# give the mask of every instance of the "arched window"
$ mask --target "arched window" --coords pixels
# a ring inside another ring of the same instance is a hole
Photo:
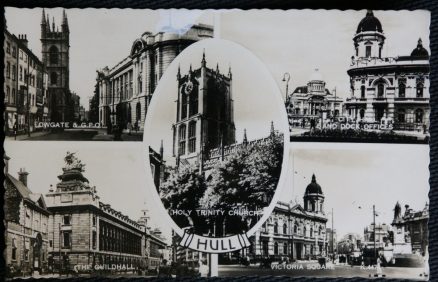
[[[313,237],[313,229],[311,226],[310,231],[310,235],[308,236]]]
[[[192,116],[198,113],[198,96],[196,92],[196,91],[193,90],[190,94],[190,100],[189,111],[189,115]]]
[[[277,255],[278,255],[278,244],[276,241],[274,244],[274,254]]]
[[[185,154],[186,138],[186,127],[183,123],[179,128],[179,149],[178,151],[179,155],[183,155]]]
[[[284,243],[283,246],[283,254],[286,255],[287,255],[288,250],[288,246],[287,243]]]
[[[423,96],[423,90],[424,86],[422,82],[418,82],[416,86],[416,97],[418,98],[422,98]]]
[[[398,122],[402,123],[406,122],[406,113],[405,109],[399,109],[398,112],[398,116],[397,114],[398,120]]]
[[[55,46],[51,46],[49,50],[49,60],[50,64],[58,64],[59,56],[58,48]]]
[[[322,228],[320,225],[318,232],[318,236],[321,236],[322,232]]]
[[[283,225],[283,234],[287,234],[287,226],[285,222]]]
[[[371,57],[371,46],[366,46],[366,57]]]
[[[181,100],[182,98],[181,105],[181,119],[185,119],[187,116],[187,96],[184,92],[183,94],[182,92],[181,97],[182,95]]]
[[[362,99],[365,98],[365,85],[362,85],[361,88],[361,97]]]
[[[56,72],[52,72],[50,77],[50,81],[52,85],[56,85],[58,82],[58,76]]]
[[[363,119],[365,114],[365,110],[363,109],[361,109],[360,112],[360,118]]]
[[[278,234],[278,224],[276,221],[274,224],[274,234]]]
[[[423,117],[424,113],[422,109],[417,109],[415,112],[415,119],[416,123],[423,123]]]
[[[307,231],[307,229],[304,225],[303,232],[303,236],[307,236],[307,233],[306,235]]]
[[[297,234],[298,232],[298,226],[296,223],[294,226],[294,234]]]
[[[191,121],[189,124],[189,153],[192,153],[196,151],[196,121]]]
[[[399,82],[399,95],[397,95],[401,98],[404,98],[405,97],[406,89],[406,80],[404,79],[400,79]]]
[[[377,97],[379,98],[383,98],[384,96],[384,85],[383,83],[379,83],[377,86]]]

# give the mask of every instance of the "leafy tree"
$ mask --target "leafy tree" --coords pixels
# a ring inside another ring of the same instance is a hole
[[[196,166],[190,166],[188,167],[182,167],[178,169],[174,168],[169,174],[168,178],[162,184],[160,187],[160,196],[165,207],[170,212],[179,211],[183,211],[185,215],[172,215],[172,217],[179,227],[191,227],[200,228],[203,226],[199,224],[197,214],[195,210],[199,208],[199,200],[204,194],[206,187],[203,175],[199,174]]]

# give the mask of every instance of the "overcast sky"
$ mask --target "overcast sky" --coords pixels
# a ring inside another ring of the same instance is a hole
[[[391,224],[393,217],[393,209],[398,200],[404,210],[405,203],[415,210],[422,210],[428,201],[429,183],[429,147],[422,145],[369,144],[328,144],[318,143],[301,145],[293,142],[292,147],[297,148],[290,153],[290,164],[295,168],[288,171],[288,184],[283,191],[281,199],[285,201],[289,199],[302,204],[302,199],[307,185],[311,182],[312,174],[315,174],[317,183],[321,185],[325,198],[325,211],[329,220],[326,227],[331,227],[331,213],[332,207],[334,212],[334,227],[338,232],[339,238],[350,232],[357,233],[363,236],[363,228],[373,222],[372,209],[373,203],[379,215],[376,219],[377,223]]]
[[[229,67],[231,67],[232,77],[232,91],[236,141],[241,144],[244,132],[246,128],[248,141],[266,137],[270,134],[271,120],[274,124],[274,127],[284,133],[288,134],[288,126],[286,113],[279,87],[275,82],[271,75],[262,62],[249,51],[233,42],[217,39],[201,41],[188,47],[169,67],[156,91],[157,94],[153,100],[148,113],[145,137],[146,143],[150,144],[157,152],[162,139],[164,143],[164,157],[172,157],[172,126],[176,121],[176,103],[178,92],[176,76],[180,65],[182,77],[187,74],[191,65],[194,70],[200,68],[204,49],[208,69],[216,69],[217,65],[221,74],[228,75]]]
[[[216,30],[222,38],[232,40],[246,47],[264,62],[283,91],[286,85],[281,81],[285,72],[291,73],[290,90],[300,85],[305,85],[315,68],[319,69],[327,83],[327,87],[330,91],[336,86],[338,95],[344,97],[349,94],[349,78],[346,72],[349,66],[351,56],[354,54],[353,38],[358,24],[367,11],[308,10],[276,11],[244,11],[234,10],[222,13],[220,21],[216,21]],[[211,12],[181,10],[163,11],[123,9],[68,9],[67,13],[71,32],[70,46],[70,89],[79,94],[85,107],[88,108],[88,97],[92,96],[95,84],[96,70],[107,66],[111,67],[129,55],[133,41],[146,31],[158,31],[164,26],[182,27],[191,22],[213,24],[216,20]],[[429,50],[429,35],[430,13],[426,11],[374,11],[375,16],[381,21],[386,38],[383,52],[384,56],[408,55],[416,46],[418,38],[422,37],[424,47]],[[29,47],[41,58],[40,26],[42,9],[28,9],[6,8],[7,28],[14,34],[26,33],[29,41]],[[62,9],[46,9],[51,21],[54,15],[57,26],[61,23]]]

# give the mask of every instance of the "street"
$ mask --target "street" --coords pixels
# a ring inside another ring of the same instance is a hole
[[[315,262],[306,262],[304,263],[295,263],[279,267],[272,266],[271,269],[261,268],[257,265],[252,265],[248,267],[240,265],[219,265],[219,277],[257,276],[277,276],[300,277],[344,277],[349,278],[354,277],[373,278],[376,273],[376,269],[366,267],[362,268],[360,266],[338,265],[334,265],[327,263],[327,269],[318,269],[319,265]],[[428,280],[423,276],[419,276],[423,272],[423,268],[383,267],[382,270],[386,278],[399,279],[403,279]]]
[[[42,131],[36,132],[32,132],[30,138],[27,134],[17,135],[16,140],[29,140],[52,141],[114,141],[114,135],[110,134],[107,134],[106,129],[98,128],[97,130],[96,128],[90,129],[85,128],[81,129],[66,129],[62,131],[58,132]],[[122,141],[142,141],[143,137],[143,131],[127,133],[126,129],[121,136]],[[7,136],[5,140],[15,140],[15,139],[14,136]]]

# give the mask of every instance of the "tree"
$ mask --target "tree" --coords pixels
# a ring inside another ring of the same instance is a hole
[[[92,97],[89,102],[89,122],[91,122],[95,123],[99,121],[99,98],[97,84],[96,86],[96,91],[95,89],[94,94]]]
[[[175,168],[167,168],[172,171],[169,174],[168,178],[164,181],[160,187],[160,198],[161,198],[165,208],[169,211],[173,219],[177,225],[183,228],[186,227],[195,227],[195,232],[204,227],[206,225],[201,223],[195,210],[199,208],[199,201],[204,194],[206,187],[203,175],[199,173],[196,166],[189,166],[177,169]],[[173,214],[179,210],[184,214]]]

